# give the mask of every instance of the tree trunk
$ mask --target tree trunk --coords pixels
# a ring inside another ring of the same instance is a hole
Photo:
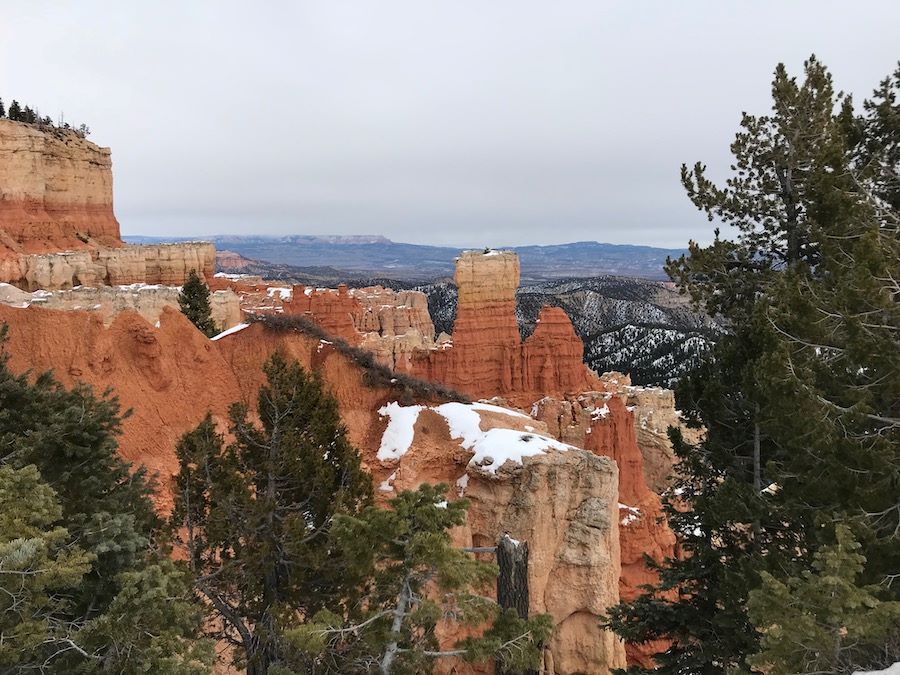
[[[499,574],[497,582],[497,600],[500,607],[504,609],[513,608],[521,619],[527,619],[529,614],[528,561],[528,545],[524,542],[518,542],[505,533],[497,544],[496,552],[499,569]],[[498,662],[496,670],[497,675],[501,675],[505,673]],[[536,671],[526,671],[525,675],[537,675]]]
[[[527,619],[529,610],[528,571],[528,543],[521,543],[504,534],[498,542],[496,553],[499,570],[497,585],[497,601],[501,608],[514,608],[520,618]]]
[[[398,639],[403,625],[403,622],[408,612],[408,608],[410,597],[410,593],[409,578],[404,580],[397,603],[393,612],[392,631],[392,641],[387,645],[380,664],[380,671],[382,675],[390,675],[393,663],[399,651],[399,643]]]
[[[753,453],[753,480],[755,499],[760,499],[762,495],[761,460],[761,447],[759,417],[759,404],[757,403],[754,410]],[[753,521],[754,542],[754,546],[758,551],[760,547],[761,524],[758,517]]]
[[[757,403],[755,407],[754,426],[753,451],[753,478],[754,490],[758,496],[762,490],[761,465],[761,447],[759,417],[759,406]]]

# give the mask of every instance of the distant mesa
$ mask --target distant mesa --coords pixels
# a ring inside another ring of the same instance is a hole
[[[465,251],[460,248],[402,243],[377,235],[343,236],[289,235],[278,236],[240,235],[216,235],[205,238],[215,243],[218,248],[225,249],[248,259],[297,268],[334,268],[359,278],[383,278],[422,282],[453,275],[454,270],[452,261]],[[520,256],[522,280],[528,281],[612,275],[659,280],[667,279],[663,269],[666,257],[679,257],[685,250],[581,241],[559,245],[502,247]],[[155,243],[180,240],[166,237],[126,236],[125,240],[134,243]]]

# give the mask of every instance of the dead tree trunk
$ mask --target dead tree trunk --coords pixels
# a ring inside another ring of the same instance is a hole
[[[518,542],[505,533],[497,543],[496,554],[499,571],[497,583],[497,602],[502,609],[513,608],[521,619],[527,619],[529,614],[528,561],[528,546],[526,542]],[[505,675],[498,662],[496,671],[498,675]],[[537,675],[537,671],[528,671],[525,675]]]

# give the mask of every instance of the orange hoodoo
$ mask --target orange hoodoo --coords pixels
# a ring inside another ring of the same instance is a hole
[[[411,370],[415,375],[440,382],[476,397],[501,397],[524,406],[544,395],[579,391],[600,387],[597,378],[583,363],[583,346],[564,311],[558,308],[543,307],[534,333],[523,344],[516,321],[515,296],[520,276],[519,260],[515,253],[494,251],[482,252],[468,251],[457,258],[455,278],[459,296],[451,348],[433,350],[412,360]]]

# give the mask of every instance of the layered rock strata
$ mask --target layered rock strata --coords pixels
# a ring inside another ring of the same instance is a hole
[[[0,257],[22,254],[63,250],[121,246],[118,223],[113,213],[111,160],[110,149],[100,147],[70,131],[48,128],[0,119]]]
[[[674,557],[676,540],[667,523],[659,496],[648,488],[644,475],[643,457],[637,443],[633,415],[619,396],[612,396],[594,417],[585,445],[586,449],[615,460],[619,468],[619,504],[621,555],[621,573],[619,591],[620,599],[629,603],[643,593],[642,586],[658,584],[658,574],[648,567],[645,556],[657,562]],[[652,641],[648,643],[626,644],[626,650],[629,664],[649,668],[653,667],[652,655],[668,648],[666,641]]]
[[[157,323],[166,307],[179,311],[178,297],[181,291],[176,287],[156,285],[136,284],[126,286],[78,287],[70,290],[26,292],[7,284],[0,283],[0,303],[22,308],[32,306],[55,310],[76,311],[81,310],[95,313],[102,317],[104,324],[110,326],[118,314],[125,311],[133,311],[152,324]],[[238,296],[229,289],[210,293],[211,316],[214,323],[222,331],[239,324],[243,317]]]
[[[125,246],[121,240],[119,224],[114,215],[110,150],[96,145],[71,131],[0,119],[0,282],[11,283],[29,290],[53,290],[84,286],[113,285],[140,283],[174,285],[182,284],[192,268],[209,277],[214,274],[215,248],[210,243],[149,246]]]
[[[397,291],[379,286],[350,289],[349,294],[358,301],[359,307],[352,316],[355,328],[362,334],[374,333],[381,337],[400,337],[412,333],[417,333],[425,344],[433,344],[435,337],[435,330],[428,309],[427,296],[419,291],[407,290]]]
[[[362,336],[355,326],[353,320],[354,314],[362,310],[359,301],[350,295],[346,284],[340,284],[337,290],[308,288],[302,285],[293,286],[291,294],[282,303],[284,314],[306,316],[316,323],[332,336],[343,339],[353,345],[361,343]]]
[[[182,285],[192,269],[209,278],[214,274],[215,249],[212,243],[196,242],[189,243],[130,246],[107,249],[72,251],[19,256],[7,259],[6,265],[0,265],[0,281],[14,284],[29,290],[56,290],[72,288],[77,286],[124,285],[137,283],[175,285]]]
[[[645,453],[638,443],[634,407],[626,406],[627,396],[624,392],[587,392],[569,400],[563,400],[547,397],[534,404],[531,415],[548,425],[550,432],[566,442],[575,443],[596,454],[614,459],[619,469],[619,505],[621,556],[620,598],[629,602],[642,593],[641,585],[656,583],[658,576],[645,564],[645,554],[658,563],[675,555],[675,537],[666,521],[659,495],[649,485],[644,459]],[[629,664],[652,667],[652,654],[665,649],[666,643],[657,641],[638,645],[626,644]],[[652,448],[649,455],[660,456]]]

